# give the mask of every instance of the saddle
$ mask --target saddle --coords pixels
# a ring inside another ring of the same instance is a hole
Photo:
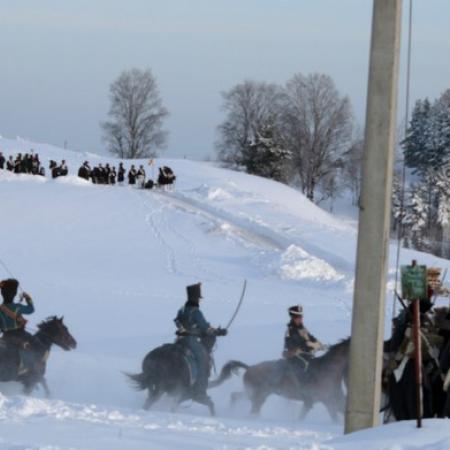
[[[48,354],[44,354],[44,358],[40,358],[36,351],[36,348],[28,341],[17,336],[10,336],[6,337],[4,336],[0,338],[0,347],[2,348],[11,350],[18,355],[18,362],[19,366],[17,370],[18,375],[24,375],[46,361]]]

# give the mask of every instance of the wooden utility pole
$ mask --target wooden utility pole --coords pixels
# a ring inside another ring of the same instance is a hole
[[[356,272],[350,352],[349,385],[346,413],[345,432],[348,433],[377,425],[380,406],[382,359],[384,326],[387,262],[389,247],[390,214],[396,123],[396,111],[402,0],[374,0],[373,5],[372,31],[365,133],[365,143],[363,163],[363,179],[360,206]]]

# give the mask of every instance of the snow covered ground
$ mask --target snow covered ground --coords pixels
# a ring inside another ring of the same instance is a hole
[[[0,257],[34,297],[37,311],[29,320],[31,331],[39,321],[52,314],[62,315],[79,346],[72,353],[55,349],[50,356],[47,374],[53,399],[47,401],[38,390],[31,398],[22,397],[18,385],[0,385],[0,449],[312,449],[450,449],[450,429],[448,421],[425,421],[425,429],[418,433],[412,423],[395,424],[342,437],[342,424],[332,424],[323,406],[316,407],[303,423],[297,420],[300,405],[277,397],[269,398],[259,419],[249,418],[249,405],[245,402],[232,410],[228,394],[241,385],[238,376],[211,393],[219,416],[211,419],[202,405],[187,404],[174,415],[162,401],[150,413],[141,410],[145,394],[131,390],[122,372],[139,372],[143,356],[151,349],[174,338],[173,316],[185,300],[185,286],[202,280],[204,293],[203,312],[212,325],[225,325],[233,313],[244,279],[249,281],[244,304],[227,337],[220,340],[215,355],[218,369],[230,358],[252,363],[280,357],[288,307],[299,302],[304,305],[306,326],[322,341],[329,344],[349,335],[356,238],[355,224],[339,220],[309,202],[302,194],[282,184],[188,160],[157,160],[156,165],[171,165],[177,176],[177,184],[171,191],[144,191],[124,186],[95,186],[74,176],[82,161],[118,163],[114,159],[67,151],[55,147],[18,140],[0,139],[0,151],[7,155],[35,150],[47,168],[49,159],[67,159],[71,176],[55,180],[0,171]],[[401,252],[404,264],[415,258],[423,263],[450,267],[448,261],[406,250]],[[395,246],[391,248],[390,287],[393,283]],[[388,297],[386,331],[391,317],[392,292]],[[0,266],[0,278],[8,277]],[[146,166],[149,177],[154,169]]]

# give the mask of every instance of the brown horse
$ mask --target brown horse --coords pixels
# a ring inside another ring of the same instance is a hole
[[[338,412],[343,413],[345,408],[345,395],[342,388],[342,382],[347,383],[347,373],[350,337],[331,346],[325,354],[309,361],[307,366],[286,360],[280,360],[266,361],[255,365],[249,366],[239,361],[229,361],[222,369],[218,378],[208,384],[210,388],[218,386],[231,377],[231,375],[239,369],[245,369],[244,380],[244,391],[232,393],[231,397],[232,403],[241,398],[248,398],[251,403],[251,413],[257,415],[269,395],[276,394],[289,399],[298,400],[304,402],[300,417],[304,418],[317,402],[323,403],[334,422],[338,419]]]

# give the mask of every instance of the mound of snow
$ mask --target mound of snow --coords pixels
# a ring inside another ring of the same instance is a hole
[[[308,280],[319,281],[336,282],[344,279],[344,275],[338,272],[329,264],[325,261],[310,254],[301,248],[295,245],[291,245],[281,256],[281,260],[279,272],[282,278],[288,280]]]

